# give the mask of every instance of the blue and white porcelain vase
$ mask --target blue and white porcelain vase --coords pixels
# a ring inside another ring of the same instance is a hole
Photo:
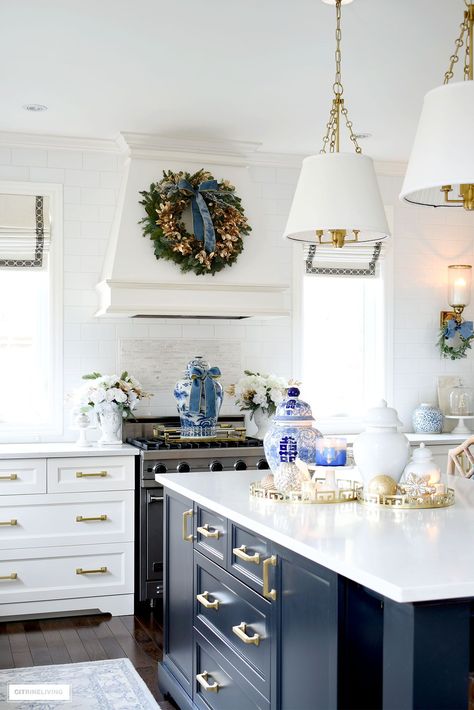
[[[414,433],[427,434],[441,434],[443,430],[444,417],[440,409],[437,407],[427,403],[422,403],[414,410],[412,419]]]
[[[265,456],[274,475],[278,474],[281,463],[293,463],[297,457],[310,465],[314,465],[316,458],[316,446],[318,439],[323,436],[313,425],[314,420],[309,404],[299,399],[300,390],[296,387],[290,387],[286,398],[277,406],[276,413],[272,420],[270,429],[264,439]]]
[[[219,413],[223,399],[223,387],[217,380],[221,375],[220,369],[216,367],[210,367],[208,362],[200,356],[195,356],[186,366],[184,378],[176,383],[174,393],[181,424],[181,437],[186,438],[212,437],[216,435],[216,427]]]

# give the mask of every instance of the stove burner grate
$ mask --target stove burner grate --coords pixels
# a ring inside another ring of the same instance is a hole
[[[258,447],[262,447],[262,442],[257,439],[249,437],[241,440],[220,440],[190,441],[186,441],[168,440],[166,443],[163,439],[152,437],[153,438],[141,437],[129,437],[126,442],[143,450],[158,450],[162,451],[171,450],[214,449],[239,448]]]

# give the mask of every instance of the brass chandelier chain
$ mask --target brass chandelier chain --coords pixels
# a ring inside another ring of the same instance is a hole
[[[467,9],[465,11],[463,21],[460,25],[460,33],[455,42],[455,49],[450,58],[450,63],[448,69],[445,73],[444,78],[444,84],[447,85],[454,75],[454,66],[458,63],[460,50],[465,44],[464,80],[473,80],[473,39],[474,17],[474,6],[471,0],[464,0]]]
[[[348,115],[348,110],[344,103],[343,95],[344,89],[342,84],[341,69],[341,41],[342,37],[341,26],[341,6],[342,0],[336,0],[336,26],[335,37],[336,41],[335,60],[335,65],[336,69],[334,82],[332,87],[334,95],[328,121],[326,124],[326,132],[323,138],[323,143],[320,153],[325,155],[329,143],[329,153],[339,152],[340,146],[340,120],[341,114],[344,116],[345,122],[350,135],[350,139],[354,146],[357,154],[362,152],[353,129],[353,125]]]

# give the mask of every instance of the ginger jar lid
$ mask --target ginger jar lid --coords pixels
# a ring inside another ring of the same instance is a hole
[[[428,462],[432,460],[432,451],[422,442],[419,447],[414,449],[412,455],[412,461],[416,463],[422,463]]]
[[[287,395],[277,407],[274,421],[279,422],[309,422],[314,421],[314,419],[310,405],[299,398],[300,390],[296,387],[290,387],[288,390]]]
[[[387,402],[384,400],[380,400],[376,405],[376,406],[368,410],[364,421],[366,425],[370,427],[395,428],[404,424],[399,420],[397,410],[387,406]]]

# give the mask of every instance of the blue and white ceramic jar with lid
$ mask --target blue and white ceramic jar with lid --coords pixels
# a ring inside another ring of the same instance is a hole
[[[281,463],[289,463],[294,462],[296,457],[313,466],[316,459],[316,446],[318,439],[323,436],[313,425],[314,420],[310,405],[299,398],[300,390],[296,387],[289,387],[286,398],[277,406],[276,413],[272,420],[270,429],[264,439],[265,456],[273,473],[276,475],[279,470]]]
[[[444,418],[443,414],[439,408],[429,403],[422,403],[414,410],[412,419],[414,433],[429,434],[441,434],[443,430]]]
[[[175,384],[174,394],[181,423],[181,437],[186,438],[211,437],[216,435],[216,427],[219,413],[223,399],[223,386],[217,381],[221,374],[220,369],[216,367],[210,367],[208,362],[202,356],[195,356],[186,366],[184,378]]]

